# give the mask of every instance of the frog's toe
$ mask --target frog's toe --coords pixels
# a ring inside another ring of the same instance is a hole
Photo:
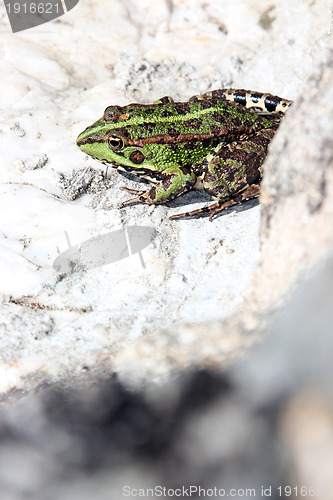
[[[219,202],[216,202],[216,203],[209,205],[203,207],[192,211],[179,214],[176,214],[169,217],[170,220],[173,220],[181,218],[192,217],[200,217],[204,214],[206,214],[212,211],[214,212],[212,214],[210,218],[211,221],[219,206]]]
[[[144,191],[142,191],[133,189],[123,186],[118,189],[126,191],[132,194],[136,194],[141,195],[146,192]]]
[[[138,196],[130,199],[121,203],[122,204],[118,207],[121,208],[122,208],[128,205],[136,203],[145,203],[145,200],[143,196],[141,195]]]
[[[119,188],[126,191],[132,194],[136,194],[139,195],[126,201],[121,204],[119,208],[123,208],[124,206],[136,203],[139,203],[152,204],[156,203],[156,200],[151,197],[152,192],[156,192],[151,190],[145,191],[141,191],[123,187],[124,188]]]

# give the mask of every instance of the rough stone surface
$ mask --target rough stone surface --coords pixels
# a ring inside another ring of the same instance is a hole
[[[333,443],[332,429],[333,409],[332,335],[333,307],[333,256],[315,270],[312,279],[306,281],[280,317],[269,323],[265,340],[248,351],[246,358],[222,374],[205,372],[186,373],[158,386],[151,385],[137,392],[130,391],[114,379],[97,384],[89,390],[69,390],[65,387],[49,387],[34,395],[11,393],[12,402],[0,410],[0,486],[2,499],[67,500],[79,499],[116,500],[123,496],[157,498],[161,496],[187,498],[192,486],[190,498],[198,499],[205,497],[217,498],[229,496],[263,498],[262,487],[270,498],[309,498],[317,497],[330,498],[332,489]]]

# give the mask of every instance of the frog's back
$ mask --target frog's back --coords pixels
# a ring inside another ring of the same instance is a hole
[[[184,134],[187,140],[192,136],[194,140],[203,139],[210,137],[218,137],[227,135],[231,130],[240,132],[257,126],[261,128],[265,120],[260,116],[222,98],[207,98],[194,101],[161,103],[149,105],[131,104],[123,107],[115,113],[114,109],[105,112],[104,121],[113,122],[112,128],[121,130],[132,141],[150,139],[154,142],[170,143],[182,142]]]

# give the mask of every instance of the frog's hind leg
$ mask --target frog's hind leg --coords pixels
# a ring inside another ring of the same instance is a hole
[[[188,213],[176,215],[171,218],[174,219],[186,216],[199,216],[210,212],[210,221],[214,215],[221,211],[259,196],[260,192],[261,168],[267,154],[268,146],[275,133],[275,128],[264,129],[250,136],[239,138],[239,140],[229,144],[221,144],[207,157],[203,182],[204,189],[218,202],[211,205]]]
[[[214,216],[218,213],[231,207],[245,202],[258,197],[260,194],[260,188],[259,184],[252,184],[246,188],[246,189],[227,201],[223,202],[218,201],[218,202],[212,204],[190,212],[180,214],[176,214],[170,217],[171,220],[186,217],[199,217],[205,214],[210,213],[209,219],[212,220]]]

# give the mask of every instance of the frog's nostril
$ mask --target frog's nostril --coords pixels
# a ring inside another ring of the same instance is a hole
[[[97,137],[93,135],[87,136],[83,131],[78,137],[76,141],[77,146],[78,146],[82,149],[83,146],[93,144],[100,143],[104,143],[104,138],[98,137]]]

